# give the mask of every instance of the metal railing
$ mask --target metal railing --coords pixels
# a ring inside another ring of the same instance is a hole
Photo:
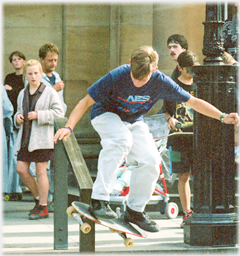
[[[66,210],[68,206],[68,164],[70,164],[74,175],[77,181],[78,186],[80,195],[80,201],[89,204],[91,196],[92,187],[93,183],[90,173],[83,157],[81,150],[73,132],[66,142],[59,141],[55,144],[54,153],[54,250],[61,250],[68,249],[68,215],[66,214]],[[79,231],[79,252],[95,252],[95,224],[89,221],[88,223],[90,224],[92,229],[90,233],[86,235]],[[65,126],[68,118],[56,118],[54,123],[55,131]]]

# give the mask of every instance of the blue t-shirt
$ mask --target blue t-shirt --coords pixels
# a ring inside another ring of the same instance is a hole
[[[157,70],[152,74],[150,79],[146,84],[139,88],[135,87],[132,81],[130,74],[131,69],[130,65],[123,65],[111,71],[100,79],[98,81],[88,88],[88,92],[95,102],[93,105],[91,113],[91,119],[92,119],[106,112],[111,112],[115,113],[124,121],[132,123],[136,121],[143,120],[143,115],[149,112],[149,111],[159,99],[185,102],[188,101],[191,95],[180,87],[170,78],[158,70]]]
[[[49,76],[47,76],[49,79],[52,86],[56,84],[55,81],[55,76],[53,73],[51,77]]]

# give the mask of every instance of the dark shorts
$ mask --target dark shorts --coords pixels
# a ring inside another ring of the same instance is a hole
[[[189,150],[187,151],[182,151],[184,152],[176,151],[171,151],[170,154],[170,159],[172,166],[172,172],[175,173],[182,173],[189,172],[191,169],[193,161],[193,150]]]
[[[182,135],[184,136],[173,137],[175,136],[169,137],[168,142],[168,148],[172,147],[171,148],[169,153],[170,161],[172,165],[172,172],[175,173],[182,173],[189,172],[191,169],[193,161],[193,136],[186,136]]]
[[[18,161],[31,162],[46,162],[50,160],[53,160],[54,156],[54,150],[52,149],[43,149],[37,150],[30,152],[27,149],[21,148],[19,152],[18,151],[17,159]]]

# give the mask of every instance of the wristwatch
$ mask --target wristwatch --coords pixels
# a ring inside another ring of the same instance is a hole
[[[227,117],[227,114],[226,113],[222,113],[220,116],[220,120],[223,124],[224,122],[224,120],[223,120],[226,115]]]

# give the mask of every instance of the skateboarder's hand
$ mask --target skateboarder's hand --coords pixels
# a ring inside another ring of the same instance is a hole
[[[239,123],[239,117],[237,113],[231,113],[227,115],[223,118],[224,123],[229,124],[235,124],[237,127]]]
[[[62,128],[58,130],[55,135],[53,139],[54,143],[57,143],[57,140],[62,140],[66,142],[66,141],[71,134],[70,130],[65,128]]]

